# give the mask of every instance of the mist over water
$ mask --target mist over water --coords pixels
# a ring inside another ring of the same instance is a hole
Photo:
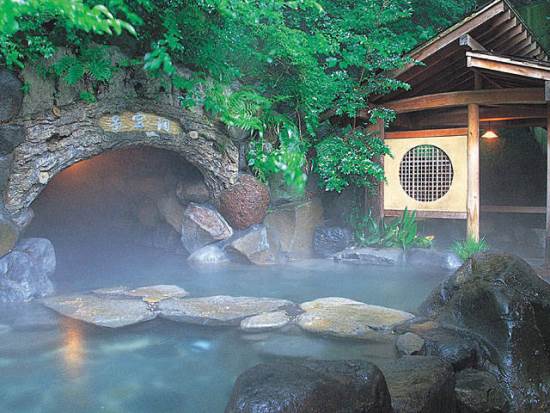
[[[143,324],[115,330],[96,327],[58,316],[37,302],[22,304],[2,305],[0,312],[0,411],[35,412],[221,412],[227,401],[235,378],[246,369],[260,362],[289,357],[328,359],[366,358],[373,361],[395,357],[392,342],[351,342],[308,335],[295,328],[290,331],[255,334],[244,334],[237,329],[200,327],[157,319]],[[143,217],[140,208],[150,203],[162,188],[162,182],[177,179],[178,174],[196,173],[178,158],[169,153],[152,149],[138,149],[109,153],[75,165],[58,175],[48,186],[33,205],[36,217],[24,236],[47,237],[56,247],[57,269],[52,278],[57,294],[83,292],[98,288],[123,285],[134,287],[156,284],[175,284],[184,288],[194,296],[226,295],[286,298],[298,303],[322,297],[337,296],[412,311],[445,274],[425,272],[419,273],[400,267],[369,267],[339,264],[323,260],[311,260],[278,266],[260,267],[236,264],[201,266],[189,266],[183,253],[152,247],[147,241],[159,217]]]

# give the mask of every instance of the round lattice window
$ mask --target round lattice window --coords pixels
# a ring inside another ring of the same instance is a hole
[[[453,166],[447,154],[439,148],[433,145],[419,145],[409,150],[401,160],[399,174],[401,186],[410,197],[418,201],[425,202],[430,202],[435,201],[443,197],[449,190],[452,184],[453,178]]]

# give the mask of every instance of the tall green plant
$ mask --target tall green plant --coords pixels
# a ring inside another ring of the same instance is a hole
[[[383,220],[377,221],[372,215],[371,210],[367,215],[360,217],[357,215],[354,216],[351,223],[354,229],[354,237],[357,244],[361,246],[371,246],[389,248],[399,248],[406,250],[412,247],[429,248],[434,237],[419,236],[416,218],[416,211],[409,212],[406,208],[400,217],[395,218],[389,222]]]
[[[472,237],[468,237],[465,241],[455,241],[452,247],[452,251],[462,260],[465,261],[474,255],[480,253],[487,251],[489,247],[488,244],[484,238],[482,238],[478,241]]]
[[[303,189],[305,182],[304,170],[310,161],[318,167],[324,189],[338,191],[350,184],[366,184],[370,177],[379,181],[381,170],[374,159],[386,149],[372,146],[376,141],[352,136],[344,125],[361,126],[356,117],[358,111],[369,107],[369,97],[408,86],[388,76],[388,72],[409,62],[402,57],[405,51],[453,22],[471,7],[471,0],[363,0],[254,0],[0,0],[0,65],[22,68],[25,63],[40,56],[51,58],[60,46],[70,49],[76,60],[65,60],[55,74],[71,84],[89,76],[93,81],[109,82],[109,72],[102,62],[97,66],[86,57],[90,48],[116,44],[129,53],[131,60],[138,59],[151,76],[163,77],[177,92],[183,108],[200,104],[226,124],[248,130],[253,140],[248,163],[261,178],[280,173],[288,183]],[[329,122],[329,113],[347,118],[329,137],[321,132]],[[389,121],[393,115],[390,110],[373,109],[370,114],[373,122],[377,117]],[[191,68],[194,74],[190,77],[183,77],[177,69],[178,63]],[[338,158],[341,146],[354,155],[347,160]],[[85,96],[92,101],[91,90],[86,90]]]

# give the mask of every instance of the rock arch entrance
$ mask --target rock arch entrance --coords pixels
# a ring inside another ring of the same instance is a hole
[[[199,169],[210,192],[214,198],[224,189],[236,181],[238,173],[238,150],[223,125],[213,122],[201,114],[182,110],[176,107],[142,100],[129,101],[112,101],[89,105],[80,103],[43,113],[21,121],[11,127],[16,138],[13,151],[8,155],[9,166],[4,185],[4,204],[8,214],[15,216],[24,212],[56,174],[78,162],[110,150],[142,146],[146,146],[173,151]]]

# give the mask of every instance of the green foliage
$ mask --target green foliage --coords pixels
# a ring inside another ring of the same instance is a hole
[[[325,139],[316,145],[315,170],[319,175],[326,190],[339,192],[346,187],[350,185],[361,187],[373,188],[379,182],[384,181],[384,170],[378,161],[382,155],[390,155],[389,149],[380,138],[372,134],[367,134],[360,130],[344,131],[344,137],[332,136]]]
[[[401,217],[397,217],[393,219],[388,223],[383,220],[379,222],[375,220],[370,210],[367,215],[360,216],[356,213],[353,215],[350,222],[354,230],[354,237],[357,244],[361,246],[370,246],[388,248],[399,248],[406,250],[412,247],[427,248],[431,246],[433,238],[418,235],[418,229],[416,219],[416,211],[409,212],[406,208]]]
[[[400,56],[414,45],[451,23],[470,7],[470,0],[363,0],[301,0],[297,1],[267,0],[0,0],[0,64],[11,67],[22,67],[24,62],[41,57],[52,58],[60,46],[68,46],[72,55],[61,58],[54,66],[55,73],[70,85],[87,80],[86,92],[93,94],[94,83],[109,81],[115,68],[97,51],[115,42],[129,53],[127,65],[139,61],[150,75],[167,79],[180,94],[179,100],[184,108],[201,105],[228,125],[247,130],[253,140],[248,158],[250,166],[263,180],[272,174],[282,173],[287,183],[299,188],[304,187],[308,156],[322,177],[322,184],[326,190],[339,190],[348,185],[368,186],[370,182],[383,179],[381,168],[373,159],[388,152],[377,139],[343,128],[325,139],[320,132],[326,125],[329,112],[349,119],[354,129],[362,127],[355,118],[359,110],[369,107],[369,97],[408,86],[385,75],[389,71],[408,63]],[[370,117],[391,120],[394,114],[385,109],[373,109]],[[178,64],[191,68],[194,74],[187,78],[178,69]],[[112,34],[122,35],[116,41]],[[342,159],[351,152],[351,159]]]
[[[452,247],[452,251],[462,260],[465,261],[475,254],[481,253],[487,251],[489,247],[484,237],[477,241],[472,237],[468,237],[465,241],[455,241]]]

